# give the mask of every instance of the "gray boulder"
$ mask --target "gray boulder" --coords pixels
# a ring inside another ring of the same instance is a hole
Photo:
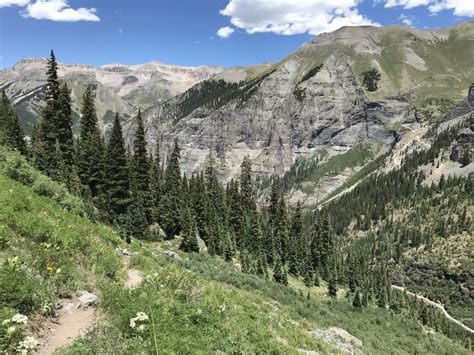
[[[172,251],[164,251],[162,254],[169,258],[180,261],[182,260],[180,256],[176,253]]]
[[[79,304],[78,308],[87,308],[93,305],[98,301],[98,297],[94,294],[84,290],[77,292],[77,294],[79,302]]]
[[[320,337],[340,350],[344,354],[362,354],[362,341],[352,335],[342,328],[332,327],[325,330],[318,329],[313,331],[308,334],[311,336],[316,337]]]

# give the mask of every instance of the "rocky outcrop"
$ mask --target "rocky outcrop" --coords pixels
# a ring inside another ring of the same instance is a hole
[[[219,171],[224,181],[237,175],[243,158],[247,155],[251,158],[256,175],[284,174],[298,158],[313,159],[317,152],[324,150],[331,156],[345,152],[361,142],[371,142],[390,146],[402,135],[397,129],[401,124],[420,125],[424,120],[413,108],[415,102],[423,102],[428,88],[435,86],[443,96],[458,100],[466,96],[470,67],[463,68],[458,76],[458,69],[451,68],[452,58],[444,58],[435,44],[450,46],[453,41],[463,40],[467,50],[474,49],[473,22],[455,28],[436,31],[425,31],[399,27],[376,28],[368,26],[358,27],[345,27],[335,32],[319,36],[279,63],[269,66],[261,66],[250,73],[242,70],[225,71],[217,76],[201,83],[165,103],[151,108],[144,113],[148,139],[151,143],[159,136],[163,144],[163,158],[167,157],[167,149],[176,137],[181,144],[183,169],[188,173],[202,170],[211,150],[217,158]],[[367,93],[361,85],[362,71],[375,67],[381,74],[378,91]],[[131,124],[126,130],[129,144],[135,128]],[[431,65],[433,58],[443,61],[443,66],[435,67]],[[394,56],[400,59],[398,65],[393,65]],[[422,42],[425,49],[423,53],[418,48]],[[456,79],[456,85],[447,84]],[[454,31],[457,36],[449,36]]]
[[[343,354],[362,354],[362,342],[357,338],[352,335],[342,328],[332,327],[326,330],[322,330],[318,329],[309,333],[312,337],[320,337],[329,343],[334,346]]]

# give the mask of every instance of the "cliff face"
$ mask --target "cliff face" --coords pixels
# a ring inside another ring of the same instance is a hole
[[[252,159],[256,173],[261,175],[284,174],[299,157],[310,159],[322,154],[328,158],[347,151],[362,143],[372,143],[379,148],[390,146],[408,128],[402,125],[418,125],[450,107],[454,102],[466,96],[466,91],[472,80],[474,65],[468,52],[474,52],[474,23],[470,22],[451,29],[432,31],[423,31],[405,27],[346,27],[332,33],[320,35],[293,54],[276,64],[254,68],[251,72],[242,70],[226,71],[191,88],[187,92],[148,110],[144,113],[148,139],[153,142],[160,135],[165,151],[172,140],[178,138],[183,149],[182,157],[187,172],[201,170],[211,149],[218,158],[222,178],[226,180],[236,175],[243,157],[247,155]],[[371,93],[363,85],[363,73],[375,68],[381,75],[377,90]],[[133,128],[132,123],[128,129],[129,143]]]

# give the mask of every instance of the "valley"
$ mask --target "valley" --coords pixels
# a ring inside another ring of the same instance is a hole
[[[443,29],[421,30],[404,26],[356,26],[320,34],[278,62],[245,67],[196,66],[185,67],[154,62],[138,65],[108,64],[100,67],[60,63],[52,50],[49,59],[23,59],[0,74],[0,352],[33,354],[174,353],[470,354],[473,350],[474,306],[474,159],[474,21]]]

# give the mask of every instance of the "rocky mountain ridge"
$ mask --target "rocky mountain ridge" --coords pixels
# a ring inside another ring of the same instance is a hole
[[[223,68],[215,66],[185,67],[165,64],[155,61],[136,65],[109,64],[98,67],[81,64],[59,64],[59,75],[70,87],[73,100],[73,108],[76,122],[80,111],[82,93],[87,85],[95,85],[98,114],[101,119],[101,125],[105,130],[116,111],[125,118],[132,117],[138,108],[145,109],[150,106],[170,98],[185,91],[197,83],[221,72]],[[43,93],[46,82],[46,58],[28,58],[21,60],[13,66],[0,71],[0,89],[6,89],[7,93],[11,98],[21,118],[25,130],[29,133],[40,115],[44,97]]]
[[[323,155],[327,158],[345,153],[362,144],[371,144],[375,153],[383,151],[408,131],[449,110],[455,102],[466,97],[469,85],[474,79],[472,75],[474,67],[470,53],[474,52],[474,22],[468,22],[449,29],[426,31],[397,26],[381,28],[367,26],[342,28],[332,33],[320,35],[280,62],[269,66],[262,66],[245,75],[237,75],[231,80],[222,74],[196,85],[183,94],[149,109],[144,114],[149,142],[160,136],[164,153],[173,139],[178,138],[183,148],[182,156],[187,172],[199,171],[206,163],[210,150],[217,158],[222,178],[226,181],[236,174],[244,156],[248,155],[252,159],[257,175],[285,174],[299,159],[314,161]],[[364,84],[364,72],[376,69],[380,75],[377,91],[369,91]],[[131,124],[127,137],[134,131]],[[351,176],[351,171],[338,184]]]

